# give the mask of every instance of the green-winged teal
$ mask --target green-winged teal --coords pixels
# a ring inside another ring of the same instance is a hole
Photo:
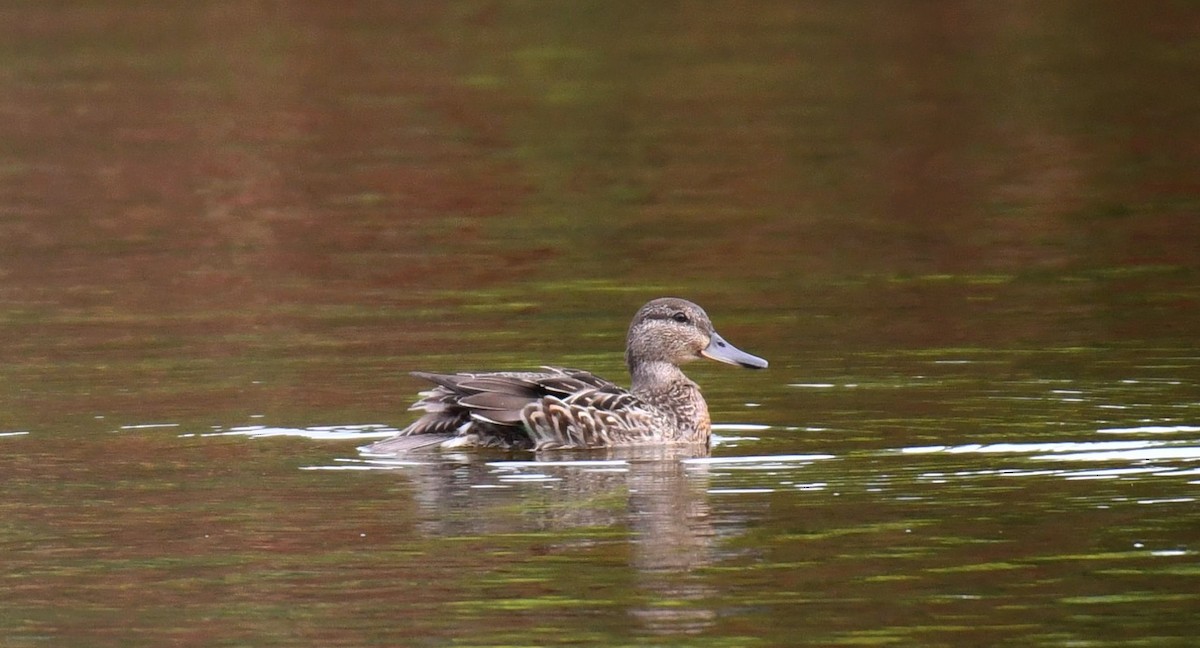
[[[360,449],[370,454],[394,454],[424,447],[492,447],[541,450],[597,448],[628,445],[708,443],[711,432],[709,411],[697,385],[683,374],[678,365],[703,357],[756,370],[768,367],[768,361],[738,350],[716,333],[705,311],[695,304],[675,297],[651,300],[637,312],[629,328],[625,357],[633,381],[629,391],[587,371],[545,366],[543,371],[439,374],[419,372],[412,374],[436,384],[409,409],[425,411],[424,415],[396,435]]]

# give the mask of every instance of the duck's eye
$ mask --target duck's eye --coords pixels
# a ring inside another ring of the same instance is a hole
[[[679,323],[688,323],[689,319],[687,315],[681,312],[677,312],[672,315],[673,320]]]

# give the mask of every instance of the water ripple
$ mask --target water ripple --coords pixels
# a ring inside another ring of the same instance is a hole
[[[347,424],[341,425],[315,426],[303,428],[292,428],[257,425],[226,428],[215,427],[213,432],[180,434],[179,437],[202,437],[243,436],[253,438],[286,437],[300,437],[316,440],[345,440],[352,439],[363,440],[388,437],[399,432],[396,428],[381,424]]]

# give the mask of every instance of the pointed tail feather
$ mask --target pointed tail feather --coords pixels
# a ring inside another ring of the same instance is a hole
[[[395,455],[425,449],[432,449],[453,438],[455,434],[420,434],[422,435],[398,436],[384,439],[368,445],[359,447],[359,451],[366,454],[381,455]]]

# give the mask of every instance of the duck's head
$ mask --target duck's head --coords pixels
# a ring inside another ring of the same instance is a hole
[[[678,298],[659,298],[649,302],[638,311],[630,326],[627,338],[626,361],[632,372],[635,366],[650,362],[665,362],[678,365],[703,357],[751,369],[763,369],[769,365],[766,360],[739,350],[718,335],[705,311],[694,303]]]

